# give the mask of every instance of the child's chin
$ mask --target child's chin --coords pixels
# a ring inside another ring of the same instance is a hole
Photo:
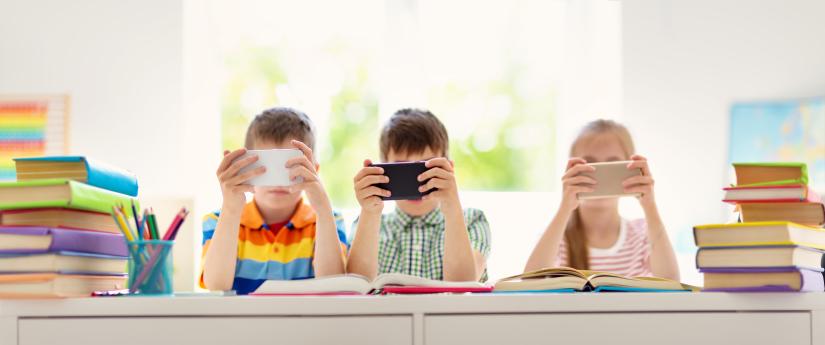
[[[401,210],[410,215],[415,216],[419,216],[424,215],[430,212],[438,205],[431,201],[425,201],[421,199],[417,200],[401,200],[397,201],[397,205]]]

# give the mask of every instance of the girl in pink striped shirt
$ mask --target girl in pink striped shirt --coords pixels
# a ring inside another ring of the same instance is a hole
[[[525,272],[553,266],[565,266],[581,269],[612,272],[629,276],[656,276],[679,281],[679,272],[676,258],[657,208],[654,196],[654,182],[645,158],[634,153],[633,141],[627,129],[622,125],[610,120],[597,120],[586,125],[572,144],[566,172],[562,178],[563,186],[562,200],[558,210],[534,249],[525,268]],[[578,201],[577,193],[593,191],[596,180],[579,174],[595,170],[585,163],[629,160],[628,169],[641,169],[643,174],[623,181],[624,191],[628,193],[642,193],[638,200],[645,213],[645,218],[631,221],[620,217],[618,210],[618,198],[586,200]]]

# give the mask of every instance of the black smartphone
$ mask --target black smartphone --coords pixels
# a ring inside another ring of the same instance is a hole
[[[384,200],[418,200],[431,192],[435,189],[422,193],[417,189],[429,180],[419,182],[417,178],[421,174],[428,170],[428,169],[423,161],[415,162],[374,163],[370,166],[380,167],[384,169],[384,175],[390,178],[388,183],[375,184],[378,187],[390,191],[391,197],[380,197]]]

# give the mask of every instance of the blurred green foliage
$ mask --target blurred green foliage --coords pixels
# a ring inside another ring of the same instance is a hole
[[[428,89],[428,107],[445,122],[451,137],[451,157],[456,163],[460,188],[467,190],[549,190],[555,180],[554,169],[553,110],[554,90],[539,90],[527,98],[516,91],[515,85],[528,71],[514,67],[509,69],[505,76],[471,85],[464,85],[454,82]],[[367,58],[352,58],[359,55],[344,43],[334,41],[324,53],[330,55],[330,59],[349,62],[342,68],[345,74],[341,87],[329,99],[328,118],[309,113],[311,118],[325,118],[327,122],[318,127],[317,137],[321,175],[328,193],[336,207],[357,207],[352,188],[352,179],[366,158],[378,159],[379,110],[379,97],[372,74],[377,71]],[[225,62],[228,78],[222,96],[222,144],[225,149],[234,149],[242,146],[247,125],[251,117],[264,109],[247,109],[244,98],[250,88],[255,88],[267,106],[280,105],[277,88],[291,83],[288,72],[281,63],[282,57],[278,49],[273,47],[246,47],[229,56]],[[497,100],[506,105],[497,117],[463,113],[460,108],[475,99]],[[425,107],[412,103],[409,107]],[[454,134],[464,130],[463,136]]]

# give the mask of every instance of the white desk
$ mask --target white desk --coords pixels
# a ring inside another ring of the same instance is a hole
[[[0,300],[0,345],[65,344],[145,345],[150,344],[356,344],[360,345],[379,344],[564,344],[581,343],[626,344],[825,344],[825,293],[789,294],[728,294],[718,293],[616,294],[371,296],[337,297],[195,297],[173,298],[112,298],[49,300]]]

